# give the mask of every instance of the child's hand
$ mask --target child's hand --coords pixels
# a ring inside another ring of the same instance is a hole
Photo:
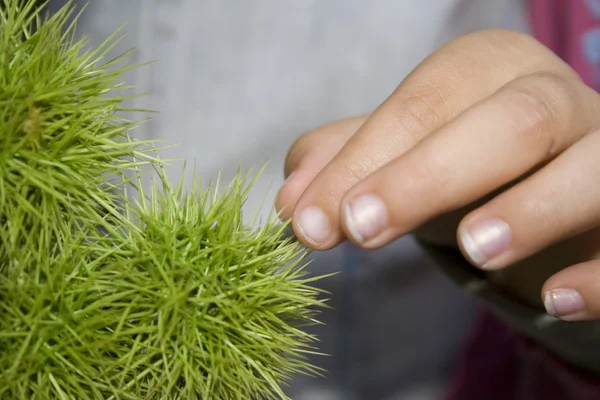
[[[421,228],[421,234],[433,242],[451,244],[447,232],[458,239],[458,244],[466,257],[476,266],[488,271],[502,269],[585,231],[598,238],[600,220],[600,95],[582,83],[574,71],[542,45],[527,36],[508,31],[482,31],[462,37],[440,49],[416,68],[381,106],[367,117],[338,122],[303,136],[290,150],[286,167],[287,181],[279,194],[278,205],[284,217],[293,217],[294,230],[301,241],[312,248],[322,250],[331,248],[347,237],[363,248],[378,248],[403,235]],[[542,297],[549,312],[570,320],[600,317],[600,262],[587,262],[562,270],[545,283]],[[595,258],[600,242],[592,242],[586,260]],[[520,283],[528,274],[525,263],[519,279],[505,280]]]

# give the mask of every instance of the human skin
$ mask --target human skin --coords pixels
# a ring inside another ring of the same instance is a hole
[[[302,135],[289,150],[285,168],[286,179],[275,204],[285,219],[291,218],[296,236],[307,246],[316,250],[328,250],[347,239],[365,249],[377,249],[410,232],[430,243],[458,248],[472,265],[486,271],[491,280],[533,305],[544,306],[549,313],[566,320],[597,319],[600,315],[600,214],[600,185],[596,184],[600,169],[600,95],[582,82],[576,72],[544,46],[525,34],[502,30],[485,30],[463,36],[440,48],[418,66],[377,109],[370,114],[335,122]]]

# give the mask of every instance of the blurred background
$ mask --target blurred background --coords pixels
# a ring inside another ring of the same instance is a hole
[[[195,161],[199,173],[210,180],[220,172],[227,181],[239,168],[258,167],[270,162],[246,206],[254,212],[267,191],[267,205],[271,206],[282,179],[283,162],[288,148],[300,134],[327,122],[373,110],[421,60],[447,40],[477,28],[498,27],[526,30],[522,0],[104,0],[90,1],[79,25],[79,33],[89,36],[92,46],[100,43],[115,29],[127,21],[125,37],[112,55],[135,48],[134,62],[158,61],[126,76],[127,84],[135,85],[138,92],[150,92],[132,105],[160,111],[155,119],[134,132],[138,139],[167,139],[180,145],[163,153],[168,157],[184,157]],[[440,273],[409,236],[378,252],[361,251],[345,244],[331,251],[314,254],[311,269],[320,273],[343,271],[320,284],[332,294],[332,310],[321,316],[326,325],[314,329],[321,341],[321,350],[331,356],[315,358],[314,362],[328,371],[325,378],[297,377],[287,391],[294,400],[440,400],[477,306]],[[168,170],[172,180],[179,180],[181,168]],[[51,0],[50,8],[59,8],[65,1]]]

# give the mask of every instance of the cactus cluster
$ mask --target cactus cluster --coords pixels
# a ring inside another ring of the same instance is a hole
[[[320,373],[306,360],[317,339],[303,330],[303,324],[313,324],[323,301],[312,277],[306,271],[306,249],[283,233],[287,226],[275,216],[259,224],[245,224],[242,217],[243,204],[257,175],[241,174],[227,186],[203,184],[198,176],[192,188],[169,182],[154,144],[134,139],[131,132],[138,122],[123,118],[125,99],[120,77],[129,67],[120,65],[124,58],[106,61],[105,56],[118,39],[117,33],[93,50],[75,36],[77,16],[71,3],[49,16],[32,0],[0,0],[0,399],[215,399],[232,400],[286,398],[281,386],[295,373]],[[151,173],[157,182],[145,191],[141,177]]]

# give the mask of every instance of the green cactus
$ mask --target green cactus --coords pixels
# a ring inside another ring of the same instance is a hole
[[[47,19],[35,1],[0,0],[0,209],[0,399],[253,399],[286,398],[281,386],[295,373],[319,374],[319,370],[308,363],[306,355],[313,352],[316,338],[302,330],[303,324],[313,324],[323,301],[313,281],[324,277],[310,277],[305,270],[307,250],[284,234],[287,225],[274,216],[265,223],[245,225],[241,209],[257,175],[239,176],[225,188],[202,186],[199,177],[188,191],[181,182],[171,186],[153,144],[133,139],[131,129],[138,124],[120,117],[125,99],[119,79],[127,67],[118,66],[122,58],[105,62],[104,57],[117,40],[116,33],[95,51],[86,50],[86,42],[74,38],[77,17],[71,3]],[[157,182],[146,194],[141,182],[144,174],[153,174]]]

